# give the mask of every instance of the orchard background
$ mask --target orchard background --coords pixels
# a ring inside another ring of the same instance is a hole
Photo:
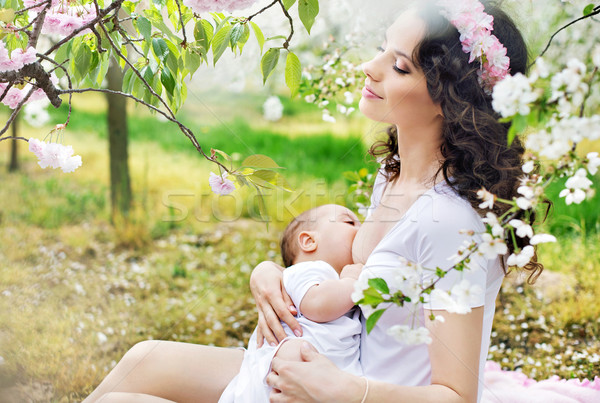
[[[209,174],[220,168],[202,156],[176,124],[130,99],[126,103],[130,198],[116,199],[111,176],[107,95],[96,92],[73,95],[69,122],[59,137],[82,157],[83,165],[71,174],[41,169],[24,142],[0,141],[0,218],[0,401],[79,401],[89,393],[131,345],[145,339],[162,339],[228,346],[244,345],[255,325],[256,313],[248,285],[250,270],[263,259],[279,261],[278,237],[285,223],[298,212],[320,203],[333,202],[354,206],[361,199],[347,189],[354,179],[346,171],[374,173],[377,165],[365,156],[367,148],[386,126],[369,121],[354,111],[362,81],[359,63],[373,56],[386,26],[391,22],[390,7],[400,8],[396,2],[378,1],[376,6],[352,0],[322,2],[309,37],[295,7],[289,10],[296,29],[290,48],[308,70],[296,90],[302,94],[291,99],[283,55],[264,85],[259,40],[249,39],[241,55],[224,52],[214,68],[210,51],[207,64],[199,65],[192,77],[181,78],[187,87],[187,99],[171,117],[188,127],[210,159],[211,148],[228,153],[235,171],[250,155],[267,155],[286,170],[274,169],[285,177],[285,186],[276,179],[267,187],[244,186],[227,196],[215,196],[208,183]],[[600,224],[597,194],[580,204],[567,206],[559,195],[565,180],[553,184],[547,192],[554,205],[542,228],[557,237],[559,242],[540,246],[540,259],[547,268],[535,285],[529,285],[515,272],[506,279],[499,298],[489,358],[509,369],[518,369],[538,380],[556,374],[566,378],[592,378],[600,373],[600,307]],[[527,37],[533,57],[541,52],[553,31],[579,17],[588,2],[506,1],[505,5]],[[599,34],[598,22],[591,18],[568,28],[556,36],[544,59],[560,68],[572,57],[590,59]],[[70,114],[66,94],[60,108],[22,110],[10,128],[17,127],[16,137],[43,139]],[[289,33],[289,21],[280,15],[264,13],[254,20],[268,36],[283,36],[266,42],[281,45]],[[597,114],[600,97],[597,83],[591,88],[586,108],[589,116]],[[233,16],[249,16],[273,2],[261,0],[246,10],[234,11]],[[600,147],[600,142],[583,141],[576,151],[582,156]],[[0,106],[0,122],[9,122],[13,108]],[[10,2],[2,1],[0,7],[5,14]],[[595,189],[600,179],[597,174],[592,179]],[[170,107],[178,102],[166,95]],[[98,89],[108,84],[99,78]]]

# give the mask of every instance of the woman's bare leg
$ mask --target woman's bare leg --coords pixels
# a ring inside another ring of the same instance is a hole
[[[241,350],[213,347],[184,343],[161,341],[145,341],[137,344],[126,353],[122,359],[94,391],[85,399],[84,403],[100,401],[103,395],[113,392],[123,392],[145,394],[179,402],[216,402],[229,382],[239,371],[244,354]]]

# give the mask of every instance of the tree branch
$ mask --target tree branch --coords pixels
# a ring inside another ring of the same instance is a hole
[[[14,110],[5,125],[0,131],[0,135],[4,134],[7,131],[11,124],[16,118],[23,105],[24,105],[35,90],[35,88],[31,88],[27,95],[25,96]]]
[[[286,49],[288,49],[291,40],[294,33],[294,30],[293,21],[288,11],[281,0],[278,0],[279,4],[280,4],[283,11],[283,12],[288,19],[290,24],[290,27],[291,31],[288,37],[282,46]]]
[[[273,6],[277,3],[281,1],[279,0],[274,0],[271,4],[265,7],[256,13],[252,15],[247,18],[248,20],[249,21],[256,16],[262,13]]]
[[[549,48],[553,40],[556,36],[558,34],[565,29],[574,24],[585,19],[590,18],[600,13],[600,6],[596,6],[590,14],[580,17],[574,20],[562,27],[551,36],[545,48],[528,67],[529,68],[535,64],[535,62],[545,54]]]
[[[187,43],[187,38],[182,14],[181,9],[180,1],[179,0],[175,0],[175,2],[177,5],[179,13],[180,21],[182,29],[183,37],[183,41],[182,46],[186,47],[185,46]]]
[[[118,10],[121,6],[124,0],[116,0],[107,7],[107,8],[100,10],[95,19],[90,21],[89,23],[75,30],[68,36],[64,38],[49,49],[45,53],[46,56],[50,55],[51,53],[70,40],[75,36],[81,32],[91,28],[102,20],[108,14],[116,9]]]

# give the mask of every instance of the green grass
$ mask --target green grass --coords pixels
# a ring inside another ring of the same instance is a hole
[[[197,117],[183,111],[179,118],[192,129],[205,152],[209,153],[211,148],[219,149],[231,155],[237,153],[242,158],[254,154],[266,154],[287,169],[284,176],[292,178],[316,178],[323,179],[329,184],[340,181],[341,173],[348,170],[358,170],[367,164],[366,147],[359,131],[350,132],[344,137],[338,136],[327,130],[328,126],[320,122],[321,131],[308,135],[287,135],[291,126],[298,126],[297,122],[290,121],[289,126],[284,122],[267,128],[264,124],[252,125],[242,117],[235,117],[231,120],[203,124]],[[134,108],[128,119],[129,137],[132,142],[154,142],[167,152],[183,152],[192,155],[198,155],[196,150],[175,124],[159,120],[155,117],[146,113],[137,114],[139,108]],[[92,133],[103,139],[106,138],[107,125],[105,115],[85,110],[78,110],[75,105],[68,131]],[[286,119],[292,118],[313,121],[320,118],[320,114],[315,115],[314,107],[303,102],[285,100]],[[66,115],[66,105],[51,113],[58,121]],[[246,112],[258,116],[251,103]]]

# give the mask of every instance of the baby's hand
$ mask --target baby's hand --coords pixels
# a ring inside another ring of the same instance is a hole
[[[357,264],[351,264],[344,266],[340,274],[340,278],[347,278],[358,279],[359,276],[362,270],[364,265],[359,263]]]

